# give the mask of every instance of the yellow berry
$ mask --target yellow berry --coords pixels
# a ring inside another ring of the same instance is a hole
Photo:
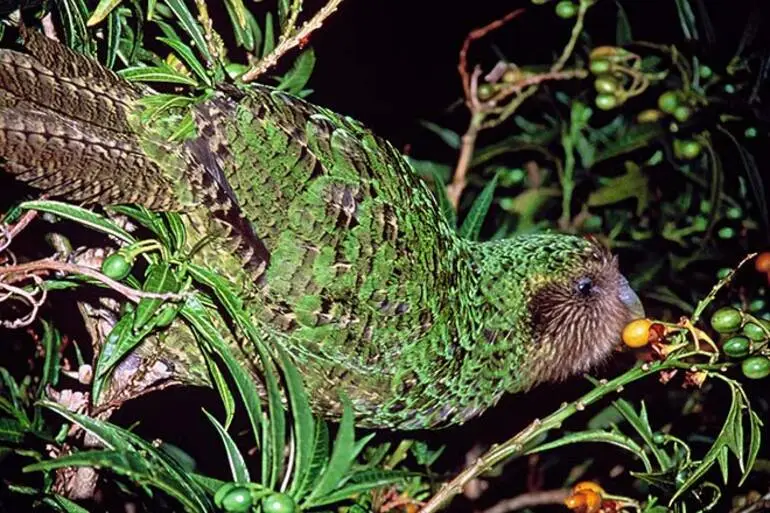
[[[636,348],[645,346],[649,340],[649,332],[652,322],[647,319],[637,319],[627,324],[623,330],[622,337],[623,342],[629,347]]]

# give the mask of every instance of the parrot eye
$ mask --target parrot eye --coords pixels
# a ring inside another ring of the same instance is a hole
[[[577,292],[581,295],[585,297],[591,294],[593,287],[593,283],[591,279],[587,277],[583,277],[578,280],[576,287]]]

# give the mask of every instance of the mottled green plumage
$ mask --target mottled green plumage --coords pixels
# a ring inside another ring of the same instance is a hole
[[[265,86],[222,92],[193,110],[198,134],[185,142],[169,143],[163,121],[144,119],[140,91],[95,64],[36,35],[27,34],[27,54],[0,49],[0,154],[5,170],[51,194],[84,203],[138,203],[154,209],[181,211],[188,229],[190,247],[209,233],[219,235],[194,257],[236,283],[260,333],[295,359],[318,413],[338,416],[340,390],[352,398],[360,425],[414,428],[460,423],[495,404],[503,393],[522,391],[541,381],[561,379],[603,360],[615,345],[622,324],[640,313],[638,301],[605,249],[576,236],[542,234],[481,244],[460,239],[441,216],[433,196],[402,156],[390,145],[353,120]],[[189,361],[190,368],[176,371],[179,381],[205,382],[202,366]],[[172,347],[186,338],[171,335],[165,342]],[[169,333],[186,329],[178,322]]]

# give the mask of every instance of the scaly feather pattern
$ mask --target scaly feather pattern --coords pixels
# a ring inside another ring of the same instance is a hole
[[[463,241],[441,216],[434,197],[404,159],[391,145],[356,121],[261,84],[219,93],[192,109],[198,133],[189,139],[175,144],[164,137],[164,123],[142,124],[142,91],[75,53],[28,31],[25,53],[0,49],[0,156],[5,170],[53,195],[85,203],[139,203],[153,209],[181,211],[191,236],[190,245],[213,233],[217,237],[194,257],[231,280],[240,292],[255,324],[270,343],[290,354],[300,368],[315,411],[334,418],[340,414],[339,392],[344,391],[353,402],[359,426],[413,429],[461,423],[494,405],[504,393],[523,391],[542,381],[563,379],[604,360],[616,343],[622,325],[642,312],[638,300],[608,252],[591,241],[569,235],[541,234],[488,243]],[[187,369],[176,370],[179,381],[201,383],[203,361],[186,358]],[[164,343],[174,350],[192,352],[188,338],[173,335],[183,329],[180,321],[171,328]],[[248,349],[240,348],[245,363],[254,360]]]

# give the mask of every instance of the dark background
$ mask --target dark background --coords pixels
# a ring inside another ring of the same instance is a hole
[[[418,119],[426,119],[443,124],[448,123],[461,134],[468,119],[461,104],[450,117],[446,110],[461,97],[461,83],[457,72],[458,52],[468,32],[519,8],[527,8],[525,13],[472,46],[469,63],[480,62],[487,71],[497,60],[493,45],[509,60],[519,65],[549,62],[566,43],[574,20],[561,20],[552,13],[557,0],[542,6],[533,5],[527,0],[345,0],[338,11],[310,38],[319,59],[309,85],[315,91],[310,100],[359,119],[400,148],[410,143],[415,154],[445,150],[443,146],[435,146],[436,138],[419,126]],[[733,56],[749,19],[759,23],[754,47],[769,48],[770,28],[767,23],[770,2],[763,0],[695,0],[690,4],[705,6],[713,25],[715,37],[712,42],[696,44],[698,54],[716,70]],[[689,46],[682,36],[674,0],[622,0],[622,4],[631,22],[634,38]],[[595,44],[612,44],[615,40],[617,7],[614,0],[600,0],[587,16],[587,28]],[[323,3],[316,0],[308,5]]]

